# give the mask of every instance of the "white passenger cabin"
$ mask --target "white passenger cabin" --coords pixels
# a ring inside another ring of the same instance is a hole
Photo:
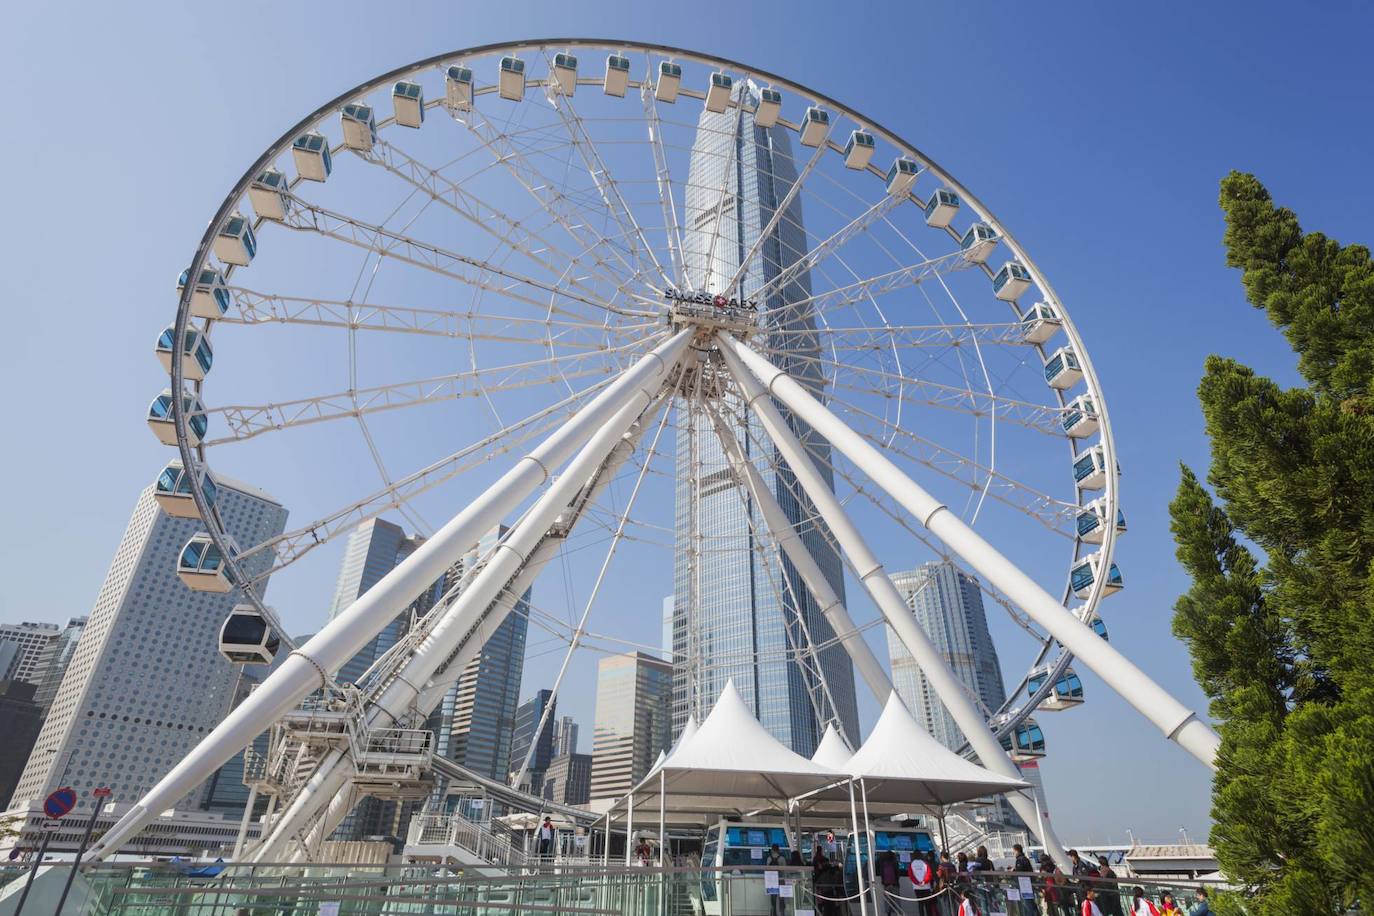
[[[371,106],[360,103],[349,103],[344,105],[341,111],[341,121],[345,147],[361,152],[371,152],[376,140],[375,116]]]
[[[452,65],[447,68],[445,81],[446,101],[449,107],[458,111],[471,111],[474,96],[473,89],[473,77],[471,69],[458,65]]]
[[[1065,406],[1061,418],[1061,426],[1065,433],[1073,438],[1084,438],[1095,434],[1099,427],[1099,419],[1091,397],[1084,393]]]
[[[790,858],[791,848],[790,832],[781,820],[722,820],[707,828],[702,849],[702,866],[726,869],[723,873],[703,872],[701,880],[701,902],[705,916],[769,916],[771,896],[764,891],[763,872],[757,870],[766,863],[772,845],[777,844],[783,857]],[[722,911],[722,898],[728,898],[731,907],[726,911]],[[730,880],[728,891],[721,886],[721,878]]]
[[[256,240],[250,221],[238,211],[234,211],[219,231],[213,244],[214,254],[224,263],[237,266],[246,266],[250,264],[256,252]]]
[[[1109,640],[1107,628],[1104,621],[1100,616],[1094,615],[1089,624],[1091,629],[1104,640]]]
[[[1043,302],[1036,302],[1022,317],[1022,339],[1031,344],[1043,344],[1053,337],[1062,327],[1062,322],[1054,308]]]
[[[267,167],[251,183],[248,190],[249,199],[256,214],[261,218],[279,221],[285,220],[290,208],[290,200],[288,190],[288,180],[282,172],[272,167]]]
[[[1073,470],[1076,486],[1081,490],[1099,490],[1105,485],[1106,473],[1103,445],[1095,445],[1074,457]]]
[[[1078,598],[1088,598],[1095,583],[1101,571],[1102,557],[1100,552],[1095,552],[1080,559],[1071,569],[1070,580],[1071,589]],[[1124,580],[1116,564],[1112,562],[1106,576],[1106,580],[1102,594],[1104,598],[1124,588]]]
[[[999,740],[1002,746],[1014,762],[1023,763],[1044,758],[1046,745],[1042,729],[1034,719],[1028,717],[1009,732],[1001,736]],[[999,721],[995,718],[989,723],[996,727]]]
[[[522,59],[512,56],[505,56],[500,59],[499,69],[498,92],[501,98],[511,101],[521,101],[524,96],[526,80],[525,73],[525,63]]]
[[[975,222],[966,232],[960,242],[960,246],[966,260],[975,264],[985,264],[999,240],[996,231],[983,222]]]
[[[1077,384],[1083,377],[1082,367],[1072,347],[1066,346],[1058,348],[1044,363],[1044,376],[1048,385],[1059,390],[1066,390]]]
[[[219,652],[232,664],[271,664],[280,646],[280,639],[263,614],[250,604],[242,604],[234,607],[222,626],[219,638]]]
[[[757,127],[768,128],[773,127],[779,118],[781,106],[781,93],[771,88],[762,88],[759,93],[759,99],[754,114],[754,120]]]
[[[1106,497],[1099,497],[1084,505],[1076,517],[1076,527],[1078,539],[1086,543],[1101,544],[1104,538],[1104,533],[1107,526],[1107,517]],[[1118,508],[1116,522],[1116,531],[1118,535],[1125,533],[1127,529],[1124,513]]]
[[[914,160],[904,157],[898,157],[889,168],[886,178],[886,190],[889,195],[900,197],[908,195],[915,181],[920,167]]]
[[[175,459],[168,464],[155,481],[154,494],[155,501],[167,515],[177,518],[192,519],[200,517],[192,492],[193,480],[191,475],[186,473],[181,462]],[[198,481],[203,496],[209,506],[213,507],[217,499],[217,487],[208,469],[201,467],[194,476]]]
[[[1084,703],[1084,694],[1081,680],[1071,668],[1066,668],[1056,680],[1050,691],[1037,707],[1037,709],[1051,712],[1062,711]],[[1037,669],[1029,675],[1027,683],[1027,697],[1028,701],[1042,687],[1049,675],[1051,667],[1047,665]]]
[[[296,138],[292,146],[293,161],[298,174],[301,178],[313,181],[323,182],[328,178],[332,170],[332,159],[328,140],[317,131],[310,131]]]
[[[394,85],[392,95],[394,116],[397,124],[412,128],[420,128],[423,124],[425,112],[423,90],[419,83],[402,79]]]
[[[826,111],[818,107],[812,106],[806,109],[799,130],[801,145],[809,147],[818,147],[824,142],[829,132],[830,122],[830,116]]]
[[[553,84],[559,93],[565,96],[574,96],[577,85],[577,71],[578,61],[577,57],[571,54],[560,52],[555,55],[551,76]]]
[[[846,168],[857,170],[866,169],[871,161],[875,150],[875,139],[872,134],[861,130],[853,130],[850,135],[844,149],[844,163]]]
[[[667,103],[675,103],[679,94],[682,72],[681,65],[668,61],[662,61],[659,65],[659,70],[655,90],[655,98],[659,101]]]
[[[728,106],[733,85],[733,80],[729,75],[721,71],[716,71],[711,73],[704,104],[706,109],[714,113],[723,113]]]
[[[995,297],[1003,301],[1014,302],[1030,287],[1032,280],[1028,270],[1020,262],[1013,260],[1008,260],[993,277],[993,288]]]
[[[161,443],[174,446],[177,442],[175,428],[172,415],[173,397],[171,389],[166,389],[150,404],[147,414],[147,424]],[[187,416],[187,427],[188,441],[192,447],[198,446],[208,430],[208,422],[204,414],[204,409],[199,399],[188,393],[183,395],[182,410]]]
[[[207,266],[200,269],[198,282],[194,285],[190,300],[190,315],[207,319],[218,319],[227,311],[231,303],[231,297],[221,273],[216,269]],[[182,295],[188,279],[189,269],[180,274],[177,285],[178,296]]]
[[[603,86],[604,92],[608,95],[616,97],[624,97],[628,87],[630,68],[630,62],[628,58],[616,54],[612,54],[607,57]]]
[[[219,593],[227,593],[235,587],[227,572],[226,564],[219,548],[207,532],[201,532],[192,536],[178,556],[176,567],[178,577],[192,591]],[[230,541],[231,550],[237,550]]]
[[[213,350],[209,340],[198,327],[188,326],[183,336],[184,354],[182,361],[183,378],[200,382],[209,372],[213,363]],[[159,335],[155,347],[155,353],[164,369],[170,374],[172,370],[174,343],[174,327],[168,327]]]
[[[925,207],[925,220],[928,226],[944,229],[948,227],[961,206],[960,198],[953,192],[947,189],[939,188],[933,192]]]

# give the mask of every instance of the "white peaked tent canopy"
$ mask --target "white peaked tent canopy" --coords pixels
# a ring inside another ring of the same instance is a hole
[[[854,753],[836,729],[832,723],[827,726],[815,753],[811,757],[812,761],[826,767],[843,773],[848,762]]]
[[[630,793],[636,808],[657,808],[660,791],[668,799],[667,810],[726,813],[768,808],[786,809],[788,800],[842,780],[846,775],[794,753],[766,731],[754,716],[730,681],[709,714],[692,735],[685,732],[671,752]]]
[[[938,742],[917,723],[894,691],[890,696],[882,713],[867,740],[841,767],[849,777],[862,781],[863,793],[869,802],[905,804],[915,806],[943,806],[1027,788],[1029,783],[994,773],[956,754]],[[840,797],[841,789],[833,787],[811,798]]]

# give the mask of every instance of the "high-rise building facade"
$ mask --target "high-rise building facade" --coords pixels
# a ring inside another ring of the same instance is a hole
[[[604,657],[599,661],[595,721],[589,791],[592,798],[620,797],[649,772],[660,752],[669,749],[672,734],[670,701],[673,688],[673,665],[645,653],[634,652]]]
[[[555,723],[553,717],[556,711],[556,701],[551,690],[541,689],[517,708],[508,769],[508,781],[518,777],[528,754],[529,764],[517,787],[536,795],[541,795],[545,773],[554,755],[555,735]],[[550,705],[549,717],[536,736],[536,730]]]
[[[94,788],[110,787],[113,803],[140,798],[221,720],[231,704],[237,670],[218,653],[219,630],[234,605],[243,601],[238,589],[224,594],[189,590],[176,576],[176,561],[185,543],[203,527],[198,519],[176,519],[159,510],[151,485],[138,498],[130,520],[15,793],[12,805],[43,798],[59,785],[72,785],[84,805]],[[253,487],[218,476],[218,510],[230,536],[239,544],[258,544],[283,532],[288,512],[274,498]],[[243,565],[250,576],[265,571],[271,554],[251,558]],[[194,807],[203,788],[198,788],[189,806]]]
[[[892,573],[890,577],[920,626],[957,678],[990,710],[997,710],[1007,698],[996,649],[990,635],[978,581],[945,561],[931,561],[912,571]],[[918,722],[934,737],[951,750],[960,750],[966,739],[901,640],[888,627],[887,636],[894,687]]]
[[[45,712],[50,707],[77,647],[89,618],[85,617],[71,618],[59,634],[49,642],[38,659],[35,701]]]
[[[7,808],[39,732],[43,718],[42,710],[35,701],[35,688],[32,683],[16,680],[0,680],[0,735],[4,736],[0,743],[0,810]]]
[[[8,663],[0,667],[0,680],[17,680],[36,685],[38,681],[35,676],[38,672],[40,658],[49,643],[59,635],[60,629],[56,624],[26,622],[18,624],[0,624],[0,646],[6,643],[13,644],[14,649],[7,653]]]
[[[577,753],[555,755],[544,776],[543,796],[550,801],[561,804],[578,806],[587,804],[590,798],[590,782],[592,762],[592,755]]]
[[[796,571],[769,540],[759,539],[766,529],[754,502],[743,498],[709,418],[697,411],[678,426],[672,655],[675,663],[674,732],[680,731],[689,715],[703,718],[730,679],[768,732],[798,753],[809,756],[819,742],[825,720],[837,715],[850,735],[859,733],[852,662],[838,643],[813,653],[810,645],[832,642],[834,633]],[[756,301],[763,327],[773,332],[773,359],[819,397],[824,397],[814,314],[805,304],[812,293],[809,270],[793,268],[808,249],[800,194],[791,199],[776,222],[772,220],[798,176],[789,135],[781,126],[759,127],[745,106],[701,114],[692,150],[685,202],[684,263],[690,288]],[[755,420],[732,430],[750,455],[768,458],[763,477],[839,597],[845,596],[841,559],[814,521],[816,514]],[[828,445],[795,419],[794,427],[832,486]],[[818,670],[823,672],[835,710],[819,688]],[[753,85],[741,85],[735,92],[755,92]]]
[[[562,716],[555,725],[554,732],[553,757],[577,753],[579,738],[579,724],[570,716]]]
[[[531,590],[527,590],[479,651],[468,663],[430,718],[430,726],[435,732],[437,753],[490,778],[503,780],[507,779],[513,733],[523,674]],[[456,585],[464,565],[471,565],[488,553],[506,530],[503,526],[488,533],[462,563],[450,571],[448,587]]]

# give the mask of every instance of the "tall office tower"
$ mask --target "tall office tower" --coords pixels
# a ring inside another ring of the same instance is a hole
[[[590,782],[592,759],[590,754],[571,753],[554,756],[544,777],[543,797],[555,803],[578,806],[587,804],[590,798]]]
[[[59,634],[48,642],[38,660],[35,676],[37,688],[34,700],[45,712],[50,707],[73,656],[89,617],[72,617]]]
[[[37,684],[36,675],[41,655],[50,642],[59,635],[60,629],[56,624],[24,622],[20,624],[0,624],[0,648],[6,643],[13,644],[13,649],[7,653],[9,661],[0,668],[0,680],[17,680]]]
[[[673,666],[648,654],[634,652],[604,657],[599,661],[597,694],[590,785],[590,798],[620,797],[648,773],[660,752],[669,749],[672,734],[670,702],[673,686]]]
[[[674,732],[680,732],[689,714],[703,718],[730,679],[764,726],[784,744],[807,756],[815,750],[825,721],[837,715],[850,736],[859,734],[853,670],[845,649],[837,643],[816,653],[810,646],[833,641],[833,631],[791,564],[769,542],[766,550],[756,536],[766,530],[758,509],[741,496],[710,419],[697,410],[678,424],[673,649],[675,663]],[[761,325],[772,333],[773,360],[821,399],[824,395],[814,314],[806,304],[811,294],[810,271],[792,269],[808,249],[800,194],[789,201],[772,229],[760,239],[798,176],[790,139],[782,126],[759,127],[744,104],[721,113],[702,111],[692,149],[685,203],[684,260],[689,288],[757,302]],[[732,430],[750,455],[767,458],[764,479],[841,599],[845,591],[840,557],[813,522],[816,512],[756,422]],[[832,486],[828,445],[802,423],[791,422]],[[832,711],[816,672],[822,671],[836,708]],[[757,92],[753,84],[743,84],[735,94]]]
[[[5,736],[0,743],[0,811],[7,807],[39,732],[43,719],[42,710],[35,701],[35,688],[31,683],[17,680],[0,680],[0,735]]]
[[[467,664],[430,719],[430,726],[436,733],[436,752],[488,778],[506,780],[524,664],[529,608],[532,591],[528,589],[477,654]],[[486,534],[462,564],[449,571],[449,587],[456,585],[463,567],[472,565],[489,552],[507,528],[502,526]]]
[[[137,800],[224,718],[232,699],[236,670],[218,652],[219,630],[234,605],[243,601],[238,590],[223,594],[191,591],[176,576],[176,561],[185,543],[203,526],[199,520],[173,518],[160,511],[150,485],[138,498],[130,520],[15,793],[14,803],[43,798],[57,786],[72,785],[84,805],[93,788],[110,787],[113,802]],[[260,543],[283,532],[288,511],[261,490],[218,476],[218,510],[229,534],[240,544]],[[270,554],[248,559],[244,569],[250,576],[265,572]],[[193,807],[203,789],[198,788],[190,802]]]
[[[421,536],[407,536],[402,528],[381,518],[374,518],[365,522],[353,531],[348,538],[330,613],[331,620],[344,611],[424,542]],[[340,681],[355,683],[369,667],[400,639],[408,627],[413,608],[408,608],[368,642],[357,654],[340,668],[337,674]],[[416,601],[423,603],[437,598],[432,589]],[[419,610],[428,610],[428,604]]]
[[[553,756],[557,757],[576,753],[579,740],[579,726],[572,716],[563,716],[556,723],[554,727],[554,735]]]
[[[530,755],[529,766],[518,787],[536,795],[541,795],[545,773],[554,755],[555,733],[555,723],[552,717],[556,711],[556,701],[551,690],[541,689],[532,697],[517,708],[508,769],[508,781],[517,777],[525,761],[526,755]],[[545,709],[553,705],[549,719],[536,737],[536,732]]]
[[[911,571],[893,573],[890,577],[925,633],[959,680],[967,686],[988,710],[997,710],[1007,698],[996,650],[990,635],[978,581],[947,562],[933,561]],[[918,722],[935,738],[951,750],[958,750],[966,740],[914,659],[889,627],[887,635],[894,687]]]

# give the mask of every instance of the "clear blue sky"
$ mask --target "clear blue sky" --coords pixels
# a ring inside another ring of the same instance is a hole
[[[1224,267],[1216,183],[1231,167],[1254,171],[1305,223],[1345,241],[1374,241],[1368,55],[1374,12],[1360,3],[1115,5],[1087,3],[680,4],[520,4],[21,4],[10,10],[0,45],[7,95],[0,301],[8,314],[0,359],[11,433],[0,466],[11,487],[0,549],[0,619],[58,620],[88,612],[136,495],[168,457],[140,422],[147,402],[165,380],[150,352],[153,337],[174,312],[173,281],[226,189],[268,142],[313,107],[363,79],[408,61],[473,44],[546,35],[614,35],[697,48],[791,76],[898,129],[973,187],[1034,254],[1075,316],[1101,375],[1115,423],[1131,530],[1120,556],[1130,587],[1109,605],[1113,640],[1190,704],[1203,707],[1183,650],[1169,635],[1170,605],[1185,583],[1172,557],[1166,511],[1180,460],[1205,468],[1206,448],[1193,391],[1206,353],[1225,352],[1291,383],[1293,359],[1280,337],[1244,303],[1236,276]],[[1073,713],[1040,717],[1054,751],[1044,767],[1055,823],[1070,841],[1176,837],[1180,825],[1199,838],[1207,826],[1208,778],[1200,768],[1088,675],[1089,704]],[[305,602],[283,589],[283,613],[299,631],[317,626],[329,599]],[[593,706],[584,669],[562,704],[590,727]],[[551,679],[547,658],[526,675],[527,692]]]

